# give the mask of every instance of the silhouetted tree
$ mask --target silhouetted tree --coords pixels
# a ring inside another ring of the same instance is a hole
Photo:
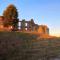
[[[14,21],[16,21],[18,17],[18,13],[16,7],[15,6],[11,4],[12,5],[9,5],[3,13],[4,19],[5,17],[5,22],[3,23],[7,24],[5,23],[10,24],[12,24],[12,21],[13,23],[15,18],[16,20]]]

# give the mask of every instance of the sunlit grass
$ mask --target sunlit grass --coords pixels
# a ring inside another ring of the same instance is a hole
[[[2,60],[2,58],[9,60],[12,60],[17,59],[18,56],[18,60],[24,60],[25,59],[26,60],[27,57],[27,60],[31,59],[34,60],[38,60],[36,59],[40,58],[48,56],[47,57],[55,56],[59,55],[60,51],[60,46],[59,48],[60,44],[60,38],[55,38],[51,39],[53,38],[47,39],[42,38],[40,39],[36,39],[39,37],[37,35],[23,32],[8,32],[4,31],[6,32],[0,32],[0,51],[1,49],[0,53],[4,55],[5,56],[2,56],[0,57],[1,59]]]

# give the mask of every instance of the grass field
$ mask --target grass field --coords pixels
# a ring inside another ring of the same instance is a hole
[[[57,57],[59,55],[60,57],[60,38],[52,38],[48,39],[40,38],[38,40],[38,36],[35,34],[26,33],[22,32],[0,32],[0,60],[40,60],[38,59],[43,60],[48,60],[52,57]]]

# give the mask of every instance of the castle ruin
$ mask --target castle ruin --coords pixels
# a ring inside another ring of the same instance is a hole
[[[3,16],[0,16],[0,31],[20,31],[24,32],[22,31],[26,32],[24,31],[29,32],[36,32],[42,34],[49,34],[49,28],[45,25],[41,25],[35,24],[33,19],[32,19],[29,21],[25,21],[25,19],[24,19],[21,21],[18,19],[14,19],[9,22],[15,23],[13,25],[9,25],[5,26],[4,23],[5,22],[6,22]],[[17,20],[17,22],[15,21]]]

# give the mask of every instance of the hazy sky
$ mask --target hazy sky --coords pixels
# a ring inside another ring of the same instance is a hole
[[[19,17],[20,21],[22,19],[31,20],[29,19],[33,18],[35,23],[40,25],[43,24],[44,26],[44,24],[48,26],[50,30],[50,34],[53,35],[55,35],[60,36],[60,0],[0,0],[0,15],[2,15],[2,14],[5,9],[9,4],[14,4],[17,8],[19,13]]]

